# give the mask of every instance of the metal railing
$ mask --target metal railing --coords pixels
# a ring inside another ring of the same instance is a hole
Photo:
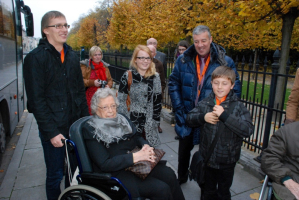
[[[278,50],[276,50],[273,56],[273,62],[270,66],[266,56],[262,64],[258,58],[254,69],[252,59],[250,59],[247,63],[244,55],[240,63],[237,56],[235,60],[235,64],[239,73],[242,87],[242,93],[241,100],[251,113],[252,121],[255,127],[254,133],[250,138],[244,139],[244,146],[253,151],[258,153],[262,150],[267,147],[270,136],[283,124],[285,116],[285,97],[289,94],[292,87],[292,83],[295,76],[289,74],[290,62],[289,62],[286,70],[286,74],[279,74],[278,72],[280,55]],[[109,69],[113,79],[117,84],[119,81],[124,72],[129,69],[129,65],[131,58],[131,54],[108,53],[104,53],[103,61],[110,63]],[[284,85],[283,98],[283,103],[274,105],[276,86],[276,82],[280,79]],[[168,77],[172,71],[174,64],[173,56],[167,56],[167,71],[166,80],[168,86]],[[166,87],[162,104],[167,108],[172,109],[171,102],[168,92],[167,85]]]

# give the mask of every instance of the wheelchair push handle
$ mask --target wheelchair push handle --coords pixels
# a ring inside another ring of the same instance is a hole
[[[64,144],[66,144],[66,139],[61,139],[61,142]]]

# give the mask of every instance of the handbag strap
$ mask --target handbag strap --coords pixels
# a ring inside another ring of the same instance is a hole
[[[212,152],[213,152],[217,142],[220,136],[220,133],[223,132],[225,126],[223,122],[220,122],[217,133],[216,134],[214,139],[213,140],[208,152],[207,156],[204,160],[204,163],[207,163],[209,160],[212,154]],[[231,114],[233,110],[237,103],[237,101],[234,101],[229,104],[229,106],[228,113]]]
[[[131,70],[127,70],[128,74],[128,91],[129,93],[132,82],[132,71]]]

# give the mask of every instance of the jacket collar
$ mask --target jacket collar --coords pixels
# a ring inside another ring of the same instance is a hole
[[[238,101],[238,98],[235,94],[234,96],[234,91],[235,90],[231,89],[227,96],[225,101],[223,102],[226,103],[227,103],[231,101]],[[215,93],[212,91],[210,94],[208,99],[210,99],[208,100],[210,103],[210,100],[213,100],[212,102],[214,103],[212,103],[214,106]]]
[[[53,45],[49,43],[47,39],[46,38],[44,39],[40,39],[38,46],[43,48],[47,50],[47,49],[60,54],[61,53],[57,51]],[[65,43],[64,42],[63,46],[65,54],[66,56],[67,51],[71,50],[72,48]]]

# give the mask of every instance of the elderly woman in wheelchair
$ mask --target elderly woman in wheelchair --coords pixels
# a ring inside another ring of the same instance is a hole
[[[117,178],[123,183],[130,193],[133,199],[143,199],[143,198],[167,200],[183,200],[184,198],[182,191],[176,179],[176,176],[172,169],[159,162],[144,180],[137,176],[132,171],[125,170],[139,161],[147,161],[154,162],[155,156],[153,148],[149,146],[148,142],[139,135],[135,134],[136,131],[131,121],[123,115],[117,113],[118,101],[113,91],[108,88],[100,88],[94,95],[91,100],[91,111],[93,116],[82,125],[82,134],[85,145],[92,164],[93,171],[101,173],[110,173],[112,176]],[[137,146],[141,148],[141,150],[135,153],[128,153]]]
[[[278,199],[289,200],[299,199],[299,132],[298,134],[299,126],[299,122],[295,122],[290,124],[289,124],[282,127],[272,136],[268,146],[263,152],[261,162],[261,166],[262,170],[267,174],[272,181],[274,199]]]

